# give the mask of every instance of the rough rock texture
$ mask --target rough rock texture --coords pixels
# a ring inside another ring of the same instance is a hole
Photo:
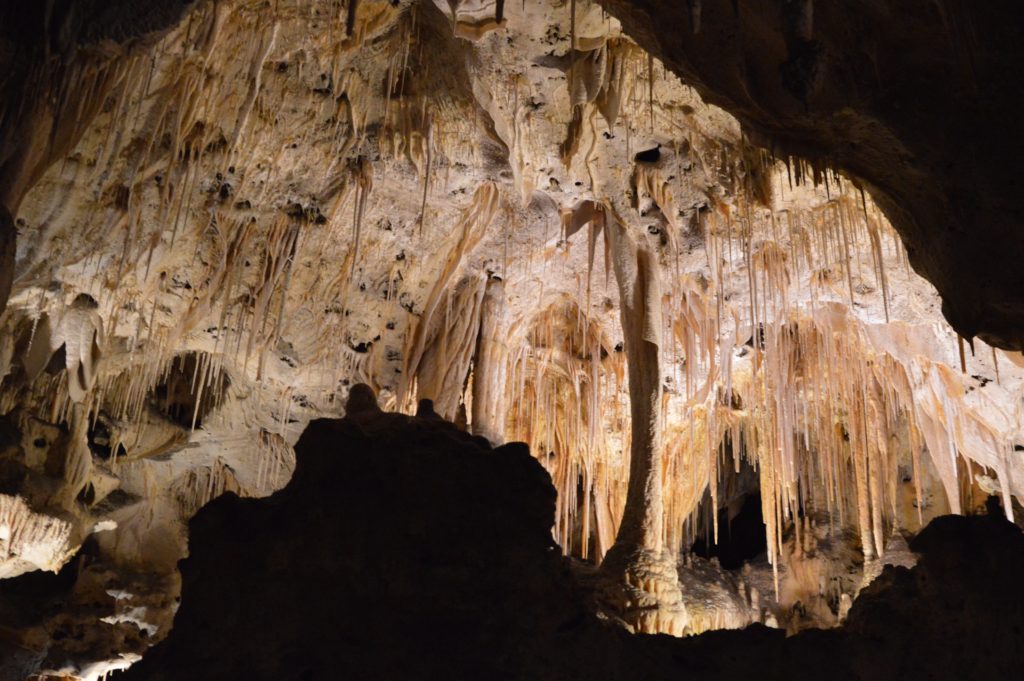
[[[17,444],[0,453],[0,484],[19,513],[0,515],[0,536],[30,514],[71,524],[67,545],[33,566],[54,569],[94,530],[101,561],[172,585],[192,514],[223,492],[260,497],[281,488],[293,472],[295,442],[311,419],[341,416],[350,385],[367,382],[387,407],[411,414],[419,398],[493,442],[521,439],[552,476],[557,492],[554,538],[563,552],[600,563],[619,530],[629,482],[664,485],[660,509],[653,494],[633,494],[647,539],[672,554],[693,544],[697,504],[722,508],[724,471],[746,460],[757,469],[771,577],[821,595],[819,571],[784,565],[804,544],[785,539],[808,509],[840,517],[854,553],[880,554],[894,529],[920,527],[932,514],[972,509],[975,489],[1024,498],[1024,370],[1020,353],[958,353],[957,335],[942,319],[939,294],[908,266],[904,246],[874,201],[847,178],[786,164],[751,143],[737,119],[703,99],[592,1],[545,0],[497,7],[492,0],[203,0],[196,2],[54,2],[0,8],[0,300],[11,297],[0,318],[0,413],[11,422]],[[809,3],[789,3],[781,20],[771,3],[703,6],[708,17],[741,16],[746,75],[776,69],[770,28],[793,25],[796,60],[784,75],[790,89],[816,74]],[[623,326],[610,246],[597,219],[607,209],[649,259],[651,326],[664,330],[658,351],[637,362]],[[912,214],[920,205],[875,178],[890,215]],[[795,135],[819,107],[808,87],[806,112],[775,111]],[[895,145],[872,172],[902,177],[909,163]],[[724,605],[730,627],[747,615],[715,590],[697,601]],[[653,397],[632,425],[629,389]],[[831,5],[818,20],[823,36],[839,30]],[[68,674],[102,660],[57,661]],[[656,447],[630,435],[634,429],[662,435]],[[731,70],[736,62],[726,50],[709,67]],[[722,613],[701,605],[700,622],[723,621]],[[863,45],[831,41],[836,56]],[[859,86],[859,72],[829,80]],[[729,434],[732,456],[715,457]],[[748,23],[768,32],[747,41]],[[720,531],[713,511],[706,535]]]
[[[779,154],[813,159],[820,167],[840,167],[866,182],[903,238],[915,268],[936,286],[943,298],[943,312],[960,334],[1010,349],[1024,350],[1024,287],[1020,153],[1024,140],[1018,124],[1024,61],[1020,56],[1024,6],[1013,0],[970,2],[962,0],[897,0],[821,2],[810,0],[748,0],[744,1],[604,0],[600,3],[622,22],[625,31],[707,99],[738,117],[754,138]]]
[[[0,64],[5,68],[0,90],[3,95],[0,112],[0,204],[8,211],[16,211],[25,193],[56,159],[67,153],[77,142],[101,104],[103,98],[95,96],[97,81],[89,79],[118,57],[130,52],[144,39],[177,24],[192,4],[192,0],[116,0],[112,2],[101,0],[65,1],[50,3],[6,3],[0,10]],[[0,210],[0,245],[6,246],[7,229]],[[6,302],[6,292],[0,284],[0,311]]]
[[[1007,456],[1022,421],[1017,391],[1024,375],[989,351],[967,359],[968,376],[956,377],[956,338],[940,321],[935,291],[905,267],[903,249],[871,202],[861,202],[849,181],[815,189],[786,182],[786,170],[744,142],[737,120],[702,100],[634,44],[595,4],[547,2],[506,7],[502,27],[468,39],[460,34],[491,16],[489,3],[462,3],[454,10],[432,2],[360,2],[351,15],[332,2],[231,2],[197,2],[180,16],[152,14],[164,31],[97,49],[70,33],[75,62],[42,73],[39,87],[18,100],[27,106],[55,88],[60,112],[3,119],[12,154],[3,174],[16,229],[15,269],[11,301],[0,320],[0,412],[15,414],[24,432],[40,423],[70,436],[47,452],[54,501],[85,524],[115,520],[104,547],[121,562],[171,570],[184,547],[183,521],[224,488],[259,496],[282,486],[291,469],[291,446],[309,419],[339,415],[349,385],[363,380],[400,410],[428,397],[446,418],[465,409],[489,440],[523,439],[552,472],[560,495],[556,535],[564,550],[601,557],[615,536],[627,489],[629,423],[618,294],[594,223],[595,207],[611,206],[656,261],[665,336],[661,362],[666,544],[679,548],[681,529],[712,478],[711,453],[727,428],[750,427],[787,444],[781,482],[765,481],[765,503],[795,484],[795,433],[828,436],[805,455],[813,463],[827,446],[845,451],[828,416],[811,425],[799,417],[795,393],[776,395],[776,408],[759,410],[766,387],[751,379],[763,357],[746,349],[755,327],[768,323],[766,355],[777,391],[835,365],[831,356],[810,367],[793,367],[781,328],[798,318],[811,331],[826,302],[848,308],[843,336],[872,335],[869,349],[842,347],[854,369],[892,357],[911,374],[897,387],[888,367],[813,412],[846,419],[868,389],[871,430],[893,411],[925,435],[948,496],[957,492],[951,447],[992,471],[1005,496],[1024,489],[1024,458]],[[505,294],[500,320],[483,320],[498,279]],[[907,464],[921,448],[911,435],[891,458]],[[103,506],[116,490],[135,510]],[[23,119],[40,128],[31,134],[12,130]],[[868,511],[866,487],[852,503]],[[801,397],[840,394],[811,387]],[[29,11],[21,24],[44,20]]]
[[[15,681],[34,679],[40,670],[51,670],[45,678],[100,678],[111,670],[126,667],[138,660],[142,652],[167,633],[176,604],[174,600],[178,585],[146,573],[131,573],[99,559],[95,542],[90,542],[56,574],[34,572],[0,582],[0,679]]]
[[[191,521],[191,556],[183,564],[183,600],[172,634],[123,677],[129,679],[556,679],[794,679],[1011,678],[1024,662],[1022,598],[1018,569],[1024,557],[1024,535],[998,515],[937,519],[912,544],[923,556],[915,568],[888,568],[853,608],[846,629],[806,632],[790,638],[760,626],[680,640],[664,636],[627,635],[585,612],[582,595],[549,538],[555,493],[540,466],[517,444],[489,450],[438,419],[414,419],[372,411],[350,420],[313,422],[298,443],[298,468],[291,484],[268,499],[244,500],[228,494],[209,504]]]

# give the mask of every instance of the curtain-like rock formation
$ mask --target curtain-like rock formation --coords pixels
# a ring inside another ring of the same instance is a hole
[[[402,421],[394,412],[454,420],[478,446],[523,440],[556,488],[551,536],[593,594],[591,606],[620,626],[687,634],[760,622],[792,631],[841,623],[862,587],[930,520],[948,512],[977,513],[991,493],[1010,519],[1024,492],[1024,366],[1014,344],[1014,241],[1004,93],[1013,91],[1010,41],[1015,7],[899,0],[873,3],[636,3],[552,2],[321,0],[147,2],[62,2],[0,9],[0,165],[0,463],[0,493],[11,501],[0,527],[11,557],[39,546],[24,527],[62,527],[45,557],[17,568],[67,569],[79,598],[32,624],[32,654],[51,671],[86,676],[120,665],[166,634],[191,517],[222,494],[264,497],[287,485],[295,465],[294,445],[312,420],[347,415],[363,430]],[[714,565],[709,547],[730,542],[738,510],[761,534],[739,566]],[[125,592],[83,622],[90,593]],[[976,276],[981,253],[992,257],[988,285],[972,289]],[[60,618],[74,620],[89,644],[67,635]],[[972,20],[991,40],[970,36]]]

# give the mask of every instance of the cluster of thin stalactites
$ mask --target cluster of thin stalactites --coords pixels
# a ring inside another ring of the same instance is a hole
[[[686,227],[704,243],[706,275],[679,272],[679,214],[661,171],[638,164],[631,182],[637,198],[655,203],[670,229],[662,251],[665,392],[661,412],[666,545],[677,551],[692,538],[694,512],[706,489],[717,504],[723,442],[758,468],[770,559],[778,558],[783,534],[808,503],[827,510],[859,530],[866,556],[879,555],[893,527],[905,519],[897,508],[899,470],[933,467],[953,510],[960,510],[957,457],[968,456],[994,472],[1009,509],[1008,429],[966,407],[958,374],[942,363],[891,349],[868,326],[891,322],[886,333],[899,334],[891,267],[910,268],[898,237],[871,201],[833,173],[787,162],[784,173],[763,153],[744,149],[746,176],[730,178],[736,206],[713,202]],[[94,424],[102,412],[118,423],[137,423],[192,334],[211,321],[219,333],[191,366],[189,427],[196,425],[205,393],[228,399],[224,376],[238,375],[269,383],[267,363],[288,324],[318,308],[343,307],[356,286],[367,200],[374,190],[374,167],[358,150],[371,124],[379,126],[383,151],[409,160],[422,180],[418,232],[430,229],[427,206],[438,153],[456,137],[439,123],[454,116],[407,96],[414,22],[404,23],[382,68],[387,94],[376,111],[359,108],[374,99],[359,78],[345,76],[341,54],[388,19],[386,7],[337,28],[348,40],[334,43],[327,80],[347,96],[324,100],[323,112],[332,122],[328,159],[359,158],[329,166],[314,203],[269,221],[250,217],[224,203],[212,206],[196,234],[186,233],[203,161],[214,157],[238,179],[223,195],[262,204],[273,169],[245,166],[244,146],[266,129],[257,95],[279,29],[261,25],[246,57],[252,63],[249,90],[238,111],[220,111],[220,86],[204,68],[231,27],[209,7],[195,14],[198,29],[178,38],[182,52],[170,68],[156,72],[155,61],[141,55],[115,63],[91,85],[112,101],[108,135],[141,140],[122,187],[110,200],[121,210],[111,231],[104,215],[83,229],[83,244],[95,246],[108,231],[122,240],[112,254],[97,248],[80,266],[95,279],[98,308],[114,312],[95,325],[96,339],[122,338],[128,350],[109,354],[117,369],[92,374],[92,346],[70,357],[67,373],[55,377],[36,371],[37,412],[51,422]],[[625,504],[630,438],[625,358],[614,339],[615,325],[593,311],[589,271],[585,295],[558,301],[516,326],[487,317],[500,285],[466,266],[506,199],[496,183],[482,183],[459,216],[432,287],[407,333],[396,405],[410,410],[417,396],[434,398],[440,413],[454,419],[462,402],[489,419],[489,434],[526,441],[551,473],[560,497],[554,532],[565,551],[600,559],[613,543]],[[568,78],[574,117],[563,155],[571,165],[582,135],[582,107],[596,106],[612,128],[618,119],[655,121],[655,61],[622,38],[588,49],[576,40],[573,2],[572,66]],[[346,331],[344,315],[335,315],[315,326],[304,359],[326,376],[311,393],[325,406],[343,375],[375,383],[365,356],[338,347]],[[174,280],[150,266],[163,233],[146,234],[141,213],[147,196],[161,209],[155,222],[171,226],[170,247],[189,237],[203,263],[176,318],[163,313]],[[353,234],[341,266],[303,293],[291,290],[296,254],[338,242],[344,224]],[[281,433],[260,430],[259,488],[280,486],[290,449]],[[181,482],[188,506],[234,485],[216,465],[207,475]],[[810,183],[826,185],[827,199],[812,207],[763,210]],[[85,327],[86,313],[67,316],[51,299],[37,309]],[[496,386],[505,396],[507,410],[479,409],[473,398],[494,399]],[[292,403],[286,387],[281,403],[270,407],[286,425]],[[104,161],[78,180],[100,188]],[[4,391],[0,407],[9,412],[24,395]],[[315,240],[308,225],[322,220],[327,225]],[[230,131],[206,123],[214,119],[236,122]],[[712,143],[691,131],[689,147]],[[856,310],[866,307],[880,312],[867,322]],[[45,266],[42,260],[28,264],[27,278]],[[147,131],[134,127],[142,119],[157,121]],[[978,441],[991,445],[986,456],[976,455]],[[115,286],[131,271],[133,288]]]
[[[989,469],[1009,510],[1010,491],[1013,412],[993,419],[964,403],[965,383],[959,371],[924,355],[928,341],[905,337],[909,328],[895,319],[887,267],[898,266],[912,280],[903,246],[880,212],[862,194],[847,193],[849,182],[835,178],[835,195],[818,207],[780,213],[720,211],[703,219],[710,278],[678,277],[665,286],[664,327],[671,332],[662,356],[668,367],[661,419],[665,430],[661,459],[665,512],[665,544],[677,552],[693,541],[695,512],[706,489],[717,507],[724,443],[730,441],[735,471],[744,457],[758,469],[770,561],[775,564],[782,551],[783,536],[810,507],[831,514],[840,524],[857,529],[866,558],[881,556],[892,533],[912,520],[900,505],[902,484],[911,470],[919,522],[927,478],[937,478],[949,509],[960,513],[961,456]],[[539,315],[521,350],[510,355],[509,379],[515,405],[509,412],[508,435],[526,440],[551,473],[560,494],[554,534],[566,552],[599,559],[613,542],[625,500],[629,462],[629,415],[622,357],[601,334],[600,321],[575,304]],[[878,311],[866,317],[855,310],[873,306]],[[737,284],[747,290],[734,297]]]

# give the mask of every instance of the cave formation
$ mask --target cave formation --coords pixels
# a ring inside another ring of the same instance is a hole
[[[270,679],[1013,678],[1024,663],[1023,592],[1016,571],[1024,556],[1024,238],[1017,196],[1022,7],[1008,0],[840,0],[538,0],[63,1],[0,6],[0,679]]]

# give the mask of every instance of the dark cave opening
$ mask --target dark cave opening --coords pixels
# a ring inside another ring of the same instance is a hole
[[[88,446],[93,455],[104,461],[109,460],[112,456],[117,457],[126,455],[126,449],[122,443],[116,443],[116,452],[112,447],[112,430],[105,414],[103,417],[93,421],[88,433]]]
[[[173,359],[163,380],[154,387],[151,393],[152,403],[159,412],[177,424],[185,428],[200,428],[208,415],[219,406],[231,383],[230,378],[220,369],[212,370],[208,360],[201,353],[189,352],[177,356]]]
[[[744,455],[746,444],[741,437],[736,443],[728,433],[719,447],[717,484],[717,509],[714,509],[710,489],[705,490],[693,526],[693,541],[689,548],[692,554],[707,559],[716,558],[723,569],[729,570],[740,569],[743,564],[756,558],[767,550],[767,542],[763,514],[759,472]],[[716,512],[718,530],[716,542],[711,512]]]
[[[709,532],[698,537],[691,547],[692,553],[705,558],[717,558],[722,567],[729,570],[738,569],[746,562],[755,558],[765,551],[767,546],[762,509],[762,502],[760,493],[752,493],[744,496],[718,511],[719,534],[717,544]],[[738,510],[730,517],[731,509],[738,506]]]

